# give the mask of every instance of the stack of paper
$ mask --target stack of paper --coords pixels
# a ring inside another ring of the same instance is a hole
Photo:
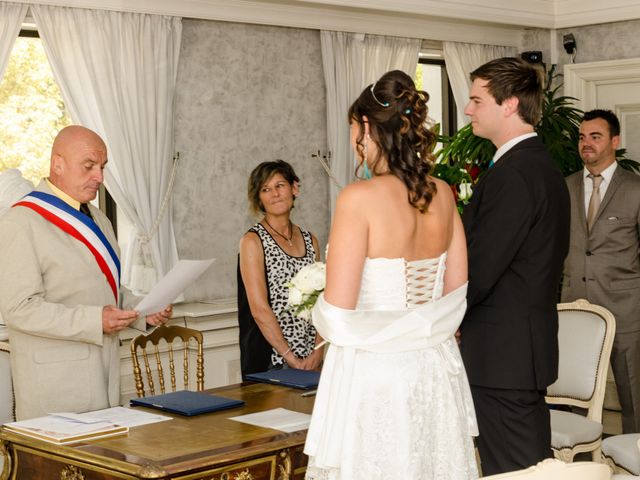
[[[7,423],[3,426],[6,430],[60,445],[73,443],[124,434],[128,433],[129,427],[118,424],[94,417],[89,414],[80,414],[66,413],[64,414],[55,414],[22,421]]]

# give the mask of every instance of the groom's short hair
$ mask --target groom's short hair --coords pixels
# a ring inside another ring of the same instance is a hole
[[[541,117],[542,103],[542,79],[541,70],[517,57],[505,57],[490,61],[470,73],[471,82],[478,78],[487,81],[487,89],[494,98],[497,104],[501,105],[504,100],[514,97],[518,98],[518,113],[521,119],[528,124],[535,126]]]

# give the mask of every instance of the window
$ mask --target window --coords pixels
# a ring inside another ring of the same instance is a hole
[[[51,146],[58,131],[72,123],[64,104],[60,90],[55,80],[35,25],[27,24],[16,41],[8,62],[7,68],[0,82],[0,161],[0,172],[13,168],[19,169],[24,177],[36,185],[48,175]],[[94,202],[110,219],[117,235],[116,203],[106,189],[102,186],[97,198]]]
[[[429,94],[430,98],[428,103],[429,109],[429,115],[436,123],[440,125],[440,134],[447,135],[453,135],[457,130],[457,120],[456,105],[448,78],[444,60],[433,55],[422,55],[417,66],[416,75],[416,86],[420,89],[424,90]]]
[[[57,131],[71,123],[65,108],[58,85],[55,81],[41,42],[36,31],[23,31],[16,41],[5,72],[0,83],[0,163],[0,171],[16,167],[22,172],[23,176],[37,185],[41,178],[48,176],[50,148]]]

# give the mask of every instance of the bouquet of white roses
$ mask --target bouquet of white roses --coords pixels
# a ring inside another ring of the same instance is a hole
[[[306,320],[311,320],[311,311],[318,297],[325,287],[326,279],[326,268],[324,263],[320,262],[316,262],[302,268],[292,279],[287,285],[289,289],[288,302],[288,308],[292,310],[295,315]]]

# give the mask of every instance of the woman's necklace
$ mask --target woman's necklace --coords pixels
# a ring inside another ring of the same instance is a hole
[[[293,234],[292,222],[289,219],[289,226],[290,236],[288,237],[274,228],[268,221],[266,217],[264,217],[264,219],[266,223],[277,235],[281,237],[287,241],[289,246],[293,246],[292,240]]]

